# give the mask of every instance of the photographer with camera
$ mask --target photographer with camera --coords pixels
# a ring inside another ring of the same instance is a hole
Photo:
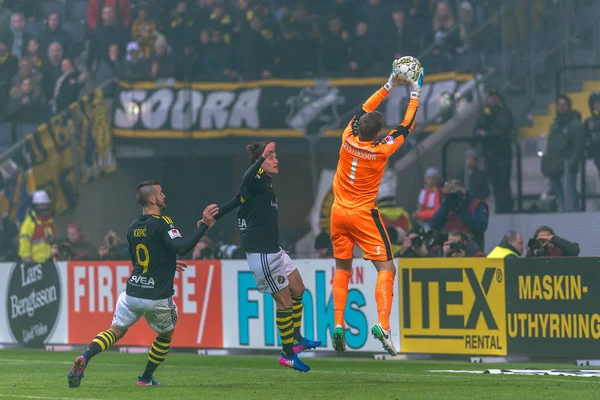
[[[104,243],[100,247],[98,253],[98,260],[126,260],[130,258],[127,243],[121,243],[119,236],[113,231],[110,229],[104,239]]]
[[[192,255],[192,260],[215,260],[215,251],[214,242],[209,237],[205,236],[200,239],[200,240],[194,248]]]
[[[579,255],[580,249],[578,244],[559,237],[558,237],[550,227],[542,225],[536,230],[533,238],[528,241],[527,246],[527,257],[575,257]]]
[[[402,249],[394,256],[401,257],[410,258],[427,257],[428,251],[424,235],[422,231],[418,232],[412,232],[407,236],[404,239],[402,243]]]
[[[459,231],[473,236],[478,248],[484,248],[484,234],[487,229],[489,217],[488,205],[483,201],[477,199],[466,190],[460,180],[454,179],[446,183],[444,187],[445,193],[443,197],[441,206],[431,219],[430,226],[432,230],[443,232]]]
[[[476,243],[465,233],[461,231],[455,230],[447,234],[435,231],[429,231],[425,237],[427,246],[430,248],[429,257],[441,258],[442,257],[485,257],[485,254],[479,250]]]
[[[494,248],[486,258],[520,258],[523,252],[523,248],[524,244],[522,235],[520,233],[513,231],[507,231],[504,235],[502,240],[499,245]]]
[[[78,223],[68,224],[67,231],[67,238],[61,238],[52,246],[52,254],[55,260],[92,260],[96,258],[97,254],[96,248],[92,243],[85,239],[85,236]]]

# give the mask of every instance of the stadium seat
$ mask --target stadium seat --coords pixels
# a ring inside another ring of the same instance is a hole
[[[72,0],[68,2],[67,15],[67,20],[75,22],[85,22],[86,17],[86,13],[88,5],[88,0]]]
[[[84,43],[84,36],[85,32],[84,23],[79,21],[67,21],[62,24],[62,28],[71,35],[74,44],[77,45]]]
[[[65,21],[67,16],[67,12],[66,5],[62,2],[54,0],[44,0],[39,2],[39,10],[41,19],[46,20],[49,14],[53,12],[57,12],[59,14],[61,21]]]
[[[25,31],[31,35],[37,38],[40,38],[45,28],[45,24],[39,21],[30,21],[32,22],[27,22],[25,25]]]

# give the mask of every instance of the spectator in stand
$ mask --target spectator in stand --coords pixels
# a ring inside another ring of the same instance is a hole
[[[41,96],[42,88],[42,74],[38,71],[34,72],[33,68],[27,58],[24,58],[19,61],[19,70],[17,74],[13,77],[12,84],[12,88],[18,90],[25,79],[29,79],[31,88],[36,99],[37,99]]]
[[[62,74],[61,65],[61,61],[63,57],[63,52],[62,45],[57,42],[49,44],[47,62],[44,63],[42,73],[42,86],[44,97],[47,99],[54,99],[54,91],[57,81]]]
[[[428,249],[424,240],[422,236],[415,232],[412,232],[404,238],[402,242],[402,248],[398,253],[394,254],[399,257],[406,258],[415,258],[424,257],[428,256]]]
[[[272,75],[272,70],[274,63],[273,51],[274,39],[274,35],[272,31],[264,26],[263,20],[259,16],[254,16],[250,22],[250,31],[242,37],[242,41],[239,47],[238,59],[240,63],[240,67],[245,79],[251,80],[263,78],[270,78]]]
[[[56,114],[67,108],[72,103],[78,99],[80,90],[85,78],[84,75],[79,73],[74,67],[71,59],[65,57],[61,62],[61,66],[62,74],[57,81],[54,90],[54,96],[51,102],[53,108],[53,112]]]
[[[351,27],[356,26],[357,21],[356,18],[356,14],[354,8],[355,3],[351,0],[332,0],[330,1],[320,3],[323,5],[325,11],[322,15],[337,16],[343,21],[343,24],[347,27]]]
[[[148,18],[148,10],[146,5],[143,5],[137,8],[137,17],[133,22],[131,29],[131,41],[137,41],[140,46],[142,52],[147,59],[152,58],[156,38],[155,33],[157,30],[157,25],[155,21]]]
[[[125,59],[121,64],[122,67],[119,73],[119,78],[129,81],[137,81],[147,79],[149,75],[149,68],[148,61],[143,56],[140,51],[140,48],[137,42],[130,42],[127,46],[127,55]]]
[[[338,74],[345,69],[344,66],[346,62],[348,55],[347,49],[349,36],[347,32],[343,30],[342,21],[338,15],[334,15],[328,20],[327,30],[322,38],[321,50],[324,70],[327,75],[333,75]]]
[[[473,7],[469,1],[462,1],[458,10],[459,28],[459,34],[460,46],[456,49],[457,53],[463,54],[476,47],[476,42],[472,41],[476,38],[471,38],[478,27],[474,15]]]
[[[39,74],[43,81],[43,68],[45,60],[42,54],[38,40],[35,38],[31,38],[28,43],[26,52],[23,58],[28,61],[31,67],[34,74]]]
[[[369,38],[369,27],[367,23],[361,20],[356,26],[355,34],[354,34],[349,43],[349,58],[348,67],[351,75],[358,76],[365,76],[363,75],[373,67],[374,51]]]
[[[105,6],[102,10],[102,25],[91,32],[90,53],[90,63],[97,64],[102,59],[106,59],[108,56],[108,49],[111,45],[116,44],[120,45],[126,37],[124,29],[118,25],[114,10],[111,6]]]
[[[213,80],[229,80],[235,78],[234,65],[230,46],[224,42],[223,32],[215,29],[211,33],[211,42],[206,51],[204,64],[205,70]]]
[[[79,224],[75,223],[67,225],[67,236],[68,244],[71,250],[72,255],[71,260],[93,260],[97,258],[98,251],[92,243],[88,240],[86,238],[85,234],[83,233]]]
[[[449,54],[453,54],[460,45],[459,31],[450,5],[445,1],[437,1],[435,12],[433,19],[434,45],[437,45],[441,52]]]
[[[390,10],[387,3],[380,0],[367,0],[359,6],[359,11],[361,18],[368,25],[368,40],[374,54],[385,54],[390,52],[388,38],[389,22],[385,22],[390,20]],[[383,65],[383,60],[379,57],[373,58],[373,68],[379,70],[382,68],[386,70],[389,69],[387,60]],[[385,38],[388,40],[381,40]]]
[[[57,12],[53,12],[48,15],[47,22],[47,26],[41,38],[42,51],[46,53],[51,43],[57,42],[61,44],[65,55],[70,56],[74,56],[73,51],[73,40],[70,34],[62,29],[61,25],[60,16]]]
[[[506,107],[500,94],[496,89],[489,89],[486,106],[477,119],[474,129],[475,138],[482,144],[486,170],[493,189],[496,210],[498,214],[513,212],[513,198],[510,183],[512,164],[512,142],[513,118],[510,110]]]
[[[420,223],[425,230],[429,228],[429,223],[439,208],[441,203],[441,199],[440,178],[438,170],[434,168],[427,168],[425,175],[425,186],[420,192],[418,198],[418,209],[412,215],[412,219]]]
[[[89,0],[86,18],[88,28],[92,31],[95,31],[105,25],[104,10],[102,6],[111,8],[114,12],[114,16],[115,24],[121,28],[125,29],[129,27],[131,22],[131,8],[129,0]]]
[[[445,193],[439,208],[430,221],[430,226],[432,230],[443,232],[460,231],[473,236],[479,249],[484,249],[484,234],[487,229],[489,218],[489,213],[487,203],[477,199],[471,194],[466,191],[463,185],[460,181],[455,179],[450,181],[445,184],[444,189]]]
[[[9,52],[9,48],[6,40],[0,37],[0,113],[2,113],[8,101],[10,89],[11,89],[13,76],[18,73],[18,60]]]
[[[155,43],[155,54],[150,63],[151,64],[150,71],[150,78],[155,80],[173,78],[174,76],[174,66],[171,51],[165,38],[161,34],[157,39]]]
[[[585,150],[586,148],[586,158],[592,159],[594,162],[598,172],[600,175],[600,91],[595,91],[589,96],[588,101],[590,112],[590,116],[585,121],[584,125],[586,141]]]
[[[10,28],[11,32],[8,38],[11,44],[11,54],[15,56],[16,58],[21,59],[25,52],[27,47],[27,44],[31,38],[31,35],[24,30],[24,23],[25,23],[23,14],[17,12],[12,14]]]
[[[543,225],[536,230],[533,238],[528,241],[527,248],[527,257],[575,257],[579,255],[580,251],[579,245],[577,243],[571,242],[555,235],[553,229],[547,226]]]
[[[332,245],[329,233],[325,231],[321,231],[315,238],[314,243],[314,248],[317,254],[317,258],[324,259],[329,258],[333,258],[333,252]]]
[[[21,224],[19,235],[19,257],[25,264],[42,263],[51,258],[52,244],[55,240],[56,236],[56,231],[52,214],[50,199],[46,191],[42,190],[33,193],[32,205],[31,209]]]
[[[419,54],[420,42],[420,36],[414,34],[419,30],[413,19],[407,18],[403,7],[399,5],[394,5],[392,13],[392,22],[389,27],[390,32],[384,37],[391,37],[393,45],[393,50],[395,50],[395,58],[399,58],[405,55]]]
[[[32,83],[30,78],[23,79],[18,87],[12,87],[10,95],[10,100],[7,113],[15,121],[30,123],[36,123],[40,121],[44,118],[44,114],[42,111],[42,102],[39,93],[36,94],[32,87]]]
[[[126,260],[130,258],[128,247],[128,242],[122,243],[118,235],[110,229],[104,239],[103,244],[99,247],[98,256],[98,260]]]
[[[8,217],[6,216],[0,219],[0,261],[7,262],[13,262],[17,261],[18,255],[18,244],[19,240],[18,235],[19,232],[15,223]]]
[[[174,49],[178,54],[183,47],[178,45],[184,42],[185,38],[191,35],[193,35],[194,31],[195,20],[193,19],[193,15],[188,9],[186,1],[180,0],[176,2],[176,7],[173,9],[166,33],[166,37],[169,43],[174,44]],[[206,25],[200,25],[204,28]]]
[[[465,189],[470,193],[474,195],[474,197],[480,200],[486,200],[490,194],[489,183],[486,172],[478,167],[477,164],[478,156],[476,150],[470,149],[465,152],[465,165],[459,172],[456,178],[464,183]]]
[[[550,179],[560,212],[570,212],[579,211],[579,195],[577,191],[577,175],[581,164],[585,157],[585,133],[580,113],[572,109],[571,99],[564,94],[559,96],[556,102],[557,115],[550,129],[547,141],[547,149],[542,158],[541,171],[544,176]]]
[[[12,13],[9,9],[5,7],[5,0],[0,0],[0,38],[5,38],[9,37],[11,32],[10,29],[10,24]]]
[[[295,52],[290,52],[289,49],[294,48],[299,48],[302,46],[302,42],[294,29],[290,27],[291,28],[283,28],[282,38],[278,42],[276,46],[276,50],[278,62],[277,66],[279,78],[292,78],[301,76],[307,71],[306,64],[306,59],[301,51]]]
[[[486,258],[520,258],[523,253],[524,245],[523,236],[519,233],[514,231],[506,232],[502,240],[499,245],[494,248]]]
[[[207,25],[210,27],[221,31],[223,35],[223,39],[225,43],[230,44],[233,25],[233,21],[226,9],[224,0],[215,0],[212,12],[210,13],[209,20]]]
[[[185,40],[183,48],[183,53],[177,56],[175,64],[175,76],[178,81],[193,81],[197,76],[201,76],[203,73],[204,67],[202,58],[199,51],[196,51],[194,46],[193,39],[189,38]],[[208,37],[208,32],[206,32],[206,33]]]
[[[108,52],[108,59],[104,59],[100,60],[95,72],[94,77],[94,86],[99,87],[107,81],[117,78],[121,62],[119,54],[119,49],[118,45],[114,44],[109,47]]]

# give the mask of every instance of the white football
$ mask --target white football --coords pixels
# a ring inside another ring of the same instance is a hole
[[[404,56],[399,59],[394,61],[393,66],[393,72],[402,82],[407,83],[412,83],[418,80],[421,73],[422,66],[420,62],[417,58],[410,56]]]

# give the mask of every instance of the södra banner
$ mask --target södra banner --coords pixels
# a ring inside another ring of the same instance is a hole
[[[281,345],[275,322],[276,305],[270,295],[263,295],[257,291],[252,274],[245,261],[223,261],[223,268],[225,276],[223,280],[223,327],[223,347],[228,348],[265,349],[278,349]],[[333,350],[331,339],[334,327],[334,308],[332,294],[332,280],[336,261],[329,260],[293,260],[303,279],[306,289],[303,300],[304,309],[303,318],[303,333],[306,337],[323,341],[323,349]],[[377,312],[374,293],[377,276],[377,272],[370,261],[355,259],[353,263],[353,272],[350,282],[345,317],[347,330],[346,335],[348,350],[382,352],[381,343],[371,336],[370,330],[377,322]],[[392,327],[397,327],[399,323],[398,307],[396,301],[392,309],[390,322]],[[398,334],[393,337],[397,350],[401,347]]]
[[[400,286],[399,292],[401,321],[400,325],[402,352],[407,353],[440,354],[497,355],[507,355],[504,265],[503,259],[472,258],[432,259],[399,259],[398,275]]]

